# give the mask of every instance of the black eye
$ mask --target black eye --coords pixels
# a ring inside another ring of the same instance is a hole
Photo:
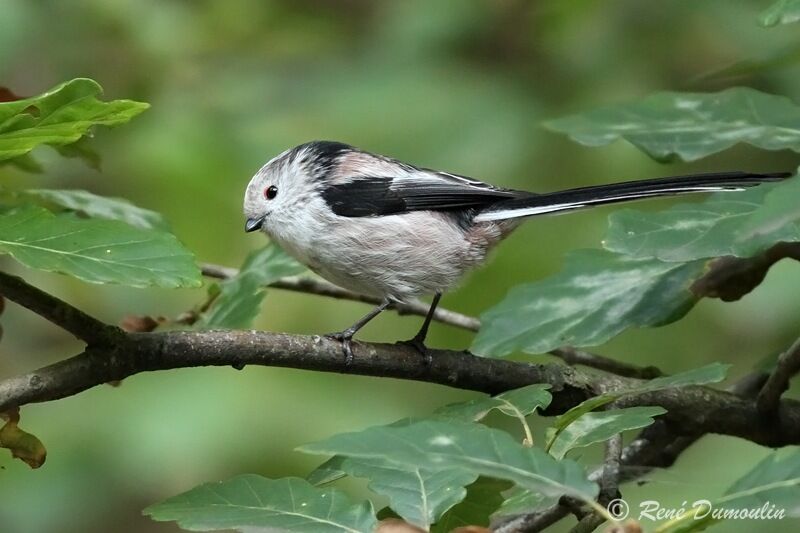
[[[264,194],[265,198],[269,200],[275,198],[278,192],[278,188],[273,185],[265,189]]]

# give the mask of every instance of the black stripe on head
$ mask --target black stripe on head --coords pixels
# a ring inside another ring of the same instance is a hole
[[[312,166],[320,172],[319,176],[323,176],[334,167],[340,156],[355,149],[351,146],[343,143],[332,141],[312,141],[299,146],[294,149],[293,158],[302,154],[303,162]]]

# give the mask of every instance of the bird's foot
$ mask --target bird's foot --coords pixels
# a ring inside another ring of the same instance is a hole
[[[413,338],[408,340],[398,341],[397,344],[406,345],[412,347],[422,356],[424,361],[426,365],[432,364],[432,356],[428,348],[424,343],[424,338],[419,337],[418,335]]]
[[[342,350],[345,360],[345,365],[348,366],[352,364],[354,358],[352,350],[352,334],[346,331],[337,332],[326,334],[323,337],[338,341],[342,344]]]

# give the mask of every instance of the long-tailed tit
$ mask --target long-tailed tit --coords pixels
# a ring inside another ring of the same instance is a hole
[[[421,295],[433,295],[433,300],[419,333],[409,342],[428,357],[423,343],[441,294],[453,288],[468,270],[483,263],[490,249],[518,226],[526,217],[637,199],[686,193],[741,189],[789,176],[785,173],[763,174],[728,172],[662,178],[586,187],[541,194],[497,187],[471,178],[422,168],[336,142],[315,141],[287,150],[264,165],[250,181],[244,199],[245,231],[263,230],[288,253],[325,279],[352,291],[381,298],[383,302],[349,328],[330,336],[342,341],[347,362],[352,360],[351,339],[358,330],[394,302],[403,302]]]

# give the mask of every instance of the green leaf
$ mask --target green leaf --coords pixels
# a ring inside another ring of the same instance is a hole
[[[224,482],[204,484],[189,491],[146,508],[143,513],[158,521],[176,521],[182,528],[195,531],[206,531],[235,529],[241,531],[286,531],[316,533],[373,533],[377,523],[372,505],[368,502],[353,504],[342,491],[329,488],[323,489],[315,488],[302,479],[294,478],[270,479],[255,475],[241,475]]]
[[[675,519],[659,527],[659,531],[665,531],[685,533],[704,530],[711,525],[728,517],[732,517],[730,513],[740,513],[750,511],[760,511],[783,512],[784,517],[800,517],[800,458],[800,452],[794,450],[791,454],[781,459],[783,452],[777,451],[768,456],[743,477],[738,480],[726,491],[725,495],[705,505],[695,506],[681,518]],[[767,521],[765,517],[758,521]]]
[[[727,372],[731,365],[719,363],[712,363],[705,366],[669,376],[664,376],[647,381],[633,387],[599,395],[588,399],[559,416],[556,420],[551,429],[546,447],[549,450],[562,431],[584,415],[602,406],[612,402],[624,396],[692,385],[701,385],[720,382],[725,379]]]
[[[124,199],[107,197],[96,195],[87,191],[79,190],[33,189],[20,193],[20,197],[41,203],[46,207],[54,206],[86,215],[86,216],[121,221],[133,226],[146,229],[156,229],[169,230],[168,226],[160,214],[153,211],[141,208]]]
[[[544,353],[561,346],[592,346],[601,344],[630,327],[657,326],[673,322],[687,313],[699,298],[690,291],[691,284],[705,273],[705,262],[667,263],[651,259],[632,258],[600,250],[579,250],[568,254],[563,271],[549,278],[513,288],[504,300],[481,316],[482,326],[474,341],[472,350],[480,355],[505,356],[518,349],[528,353]]]
[[[55,148],[60,155],[67,158],[79,158],[91,168],[98,171],[101,171],[101,157],[92,146],[90,142],[90,137],[82,137],[76,142],[67,145],[55,146]]]
[[[172,235],[162,231],[138,229],[121,222],[92,219],[80,219],[71,214],[55,215],[43,208],[29,205],[0,214],[0,253],[8,253],[27,266],[42,270],[63,273],[92,283],[116,283],[130,286],[193,287],[201,284],[200,272],[190,252]]]
[[[543,510],[557,503],[559,498],[549,497],[545,497],[539,494],[517,487],[513,487],[502,494],[505,499],[501,505],[493,514],[497,516],[504,516],[535,512]]]
[[[721,151],[740,143],[747,143],[763,149],[774,150],[789,149],[800,152],[800,107],[786,97],[773,95],[742,87],[737,87],[714,93],[687,93],[663,92],[647,97],[640,101],[612,106],[547,122],[546,127],[566,134],[575,141],[588,146],[606,145],[618,139],[624,139],[641,149],[656,160],[667,161],[676,157],[689,162]]]
[[[400,466],[434,470],[461,469],[474,474],[508,480],[528,489],[549,496],[569,495],[585,501],[592,501],[599,491],[597,485],[587,479],[586,474],[579,464],[569,460],[558,461],[539,449],[522,446],[507,433],[478,424],[453,420],[438,419],[421,421],[398,427],[381,426],[369,428],[360,432],[336,435],[324,441],[299,447],[301,451],[318,454],[343,455],[359,459],[381,459]]]
[[[446,512],[442,517],[431,529],[431,533],[448,533],[457,527],[476,526],[489,526],[491,515],[499,509],[504,500],[502,492],[509,489],[512,485],[507,481],[485,477],[481,477],[466,487],[466,497],[459,503]]]
[[[319,486],[327,484],[347,476],[347,473],[343,470],[342,465],[346,458],[341,456],[333,456],[321,464],[306,477],[306,480],[314,486]]]
[[[466,497],[465,486],[475,482],[477,475],[462,469],[427,470],[410,464],[397,465],[380,458],[355,458],[347,457],[340,463],[342,470],[351,476],[369,479],[369,488],[374,492],[389,498],[391,508],[406,521],[427,530],[441,515]]]
[[[103,89],[91,79],[76,79],[62,84],[39,96],[10,102],[0,103],[0,161],[24,155],[40,144],[47,144],[56,146],[74,143],[89,132],[90,128],[95,125],[113,126],[124,123],[148,108],[149,104],[127,100],[117,100],[109,102],[103,102],[97,99]]]
[[[800,21],[800,0],[778,0],[759,15],[759,22],[762,26],[769,27],[775,26],[779,24],[788,24]]]
[[[534,384],[502,393],[494,397],[485,397],[444,406],[435,411],[433,415],[451,418],[457,418],[465,420],[478,421],[484,418],[491,410],[496,409],[509,416],[524,417],[533,413],[538,409],[545,409],[552,400],[552,396],[549,392],[550,384]]]
[[[795,177],[777,184],[762,185],[746,191],[734,193],[717,193],[701,203],[680,204],[661,212],[655,213],[627,209],[612,214],[609,218],[609,230],[603,245],[609,250],[639,258],[654,257],[663,261],[691,261],[699,259],[726,256],[748,257],[762,252],[776,243],[800,241],[800,179]]]
[[[569,450],[605,441],[616,435],[625,431],[645,427],[655,422],[653,417],[663,414],[667,411],[659,406],[638,406],[629,408],[595,412],[588,412],[582,415],[560,432],[553,442],[549,449],[549,453],[558,459],[563,458]]]
[[[263,287],[285,276],[296,274],[306,269],[290,257],[275,244],[271,243],[265,247],[249,254],[237,275],[212,287],[211,292],[211,303],[194,324],[194,329],[234,329],[250,327],[258,314],[265,294]]]
[[[795,242],[800,241],[800,177],[794,177],[767,189],[761,205],[752,215],[743,220],[737,234],[738,239],[733,251],[735,255],[754,255],[763,251],[778,242]]]

